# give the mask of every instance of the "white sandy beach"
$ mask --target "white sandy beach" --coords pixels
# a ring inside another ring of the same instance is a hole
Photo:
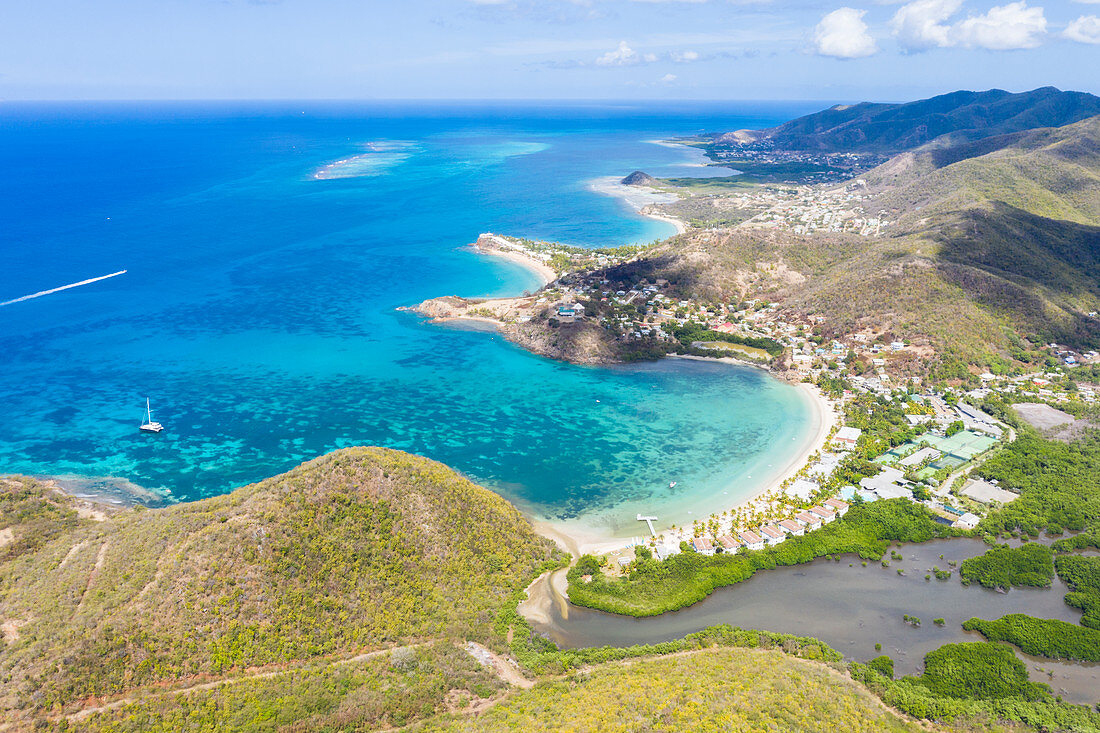
[[[707,169],[712,171],[711,175],[702,177],[725,176],[737,175],[742,172],[732,167],[717,164],[709,158],[702,148],[687,143],[665,140],[646,140],[647,143],[688,152],[696,159],[676,165],[688,169]]]
[[[668,215],[655,212],[650,208],[652,204],[671,203],[680,199],[677,195],[661,191],[650,187],[621,184],[621,179],[614,177],[602,177],[589,181],[589,189],[600,194],[617,198],[625,202],[639,214],[646,217],[672,224],[680,235],[688,230],[686,223]]]
[[[679,219],[664,214],[656,213],[647,207],[642,209],[639,213],[648,218],[666,222],[673,225],[676,229],[678,234],[682,234],[686,232],[688,228],[686,224]]]
[[[539,277],[542,285],[550,284],[558,278],[558,273],[552,268],[541,261],[513,250],[493,249],[480,247],[473,243],[472,248],[479,254],[490,256],[499,257],[524,267]]]
[[[704,519],[708,516],[749,506],[768,493],[778,490],[784,481],[798,472],[807,462],[812,455],[822,450],[837,420],[837,414],[833,405],[816,386],[802,383],[795,386],[806,395],[811,414],[812,429],[799,450],[781,465],[767,470],[769,475],[760,475],[761,483],[750,492],[733,501],[719,489],[706,504],[695,503],[692,514],[683,509],[684,516],[662,517],[654,524],[658,533],[667,533],[672,525],[679,527],[696,519]],[[612,535],[596,526],[582,522],[556,522],[534,519],[533,523],[537,532],[555,541],[559,546],[575,555],[587,554],[603,554],[623,549],[631,543],[629,538]],[[638,536],[646,535],[645,526],[639,523]],[[629,515],[628,520],[634,521],[635,517]]]

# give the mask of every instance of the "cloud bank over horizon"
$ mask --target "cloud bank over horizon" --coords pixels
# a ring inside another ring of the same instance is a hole
[[[0,28],[0,99],[281,98],[615,99],[620,98],[715,99],[904,99],[964,88],[1021,90],[1050,85],[1100,93],[1100,18],[1097,0],[844,0],[833,2],[781,0],[409,0],[400,4],[365,3],[361,0],[224,0],[202,3],[142,3],[131,0],[105,0],[83,5],[64,0],[39,0],[10,7]]]

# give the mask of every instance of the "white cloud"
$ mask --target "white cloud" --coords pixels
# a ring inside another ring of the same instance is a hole
[[[660,80],[662,83],[669,84],[676,82],[678,78],[675,74],[668,73],[663,76]]]
[[[961,0],[915,0],[900,8],[889,22],[894,36],[906,50],[915,51],[936,47],[944,47],[952,45],[950,34],[952,30],[945,22],[961,8]]]
[[[644,63],[653,63],[659,60],[658,54],[652,53],[640,54],[631,48],[626,41],[620,41],[616,49],[607,52],[595,59],[595,64],[599,66],[632,66]]]
[[[617,48],[598,57],[595,62],[598,66],[624,66],[635,65],[641,62],[641,57],[624,41],[620,41]]]
[[[1070,23],[1063,32],[1063,36],[1068,39],[1082,43],[1095,44],[1100,44],[1100,17],[1093,15],[1079,17]]]
[[[991,8],[987,13],[970,17],[952,24],[946,22],[961,8],[962,0],[914,0],[899,8],[890,22],[893,34],[903,48],[908,51],[919,51],[931,48],[959,46],[997,50],[1027,49],[1039,46],[1046,31],[1047,24],[1043,7],[1028,7],[1025,0]]]
[[[870,56],[878,50],[874,40],[867,31],[868,27],[862,19],[866,11],[843,7],[825,15],[815,28],[814,37],[815,50],[818,54],[840,58],[856,58]]]
[[[995,50],[1025,49],[1038,47],[1046,30],[1047,23],[1042,7],[1029,8],[1024,0],[991,8],[986,14],[967,18],[956,25],[954,31],[959,45]]]
[[[698,52],[690,50],[679,52],[674,51],[670,54],[670,58],[673,62],[680,63],[687,63],[696,61],[700,59],[700,56]]]

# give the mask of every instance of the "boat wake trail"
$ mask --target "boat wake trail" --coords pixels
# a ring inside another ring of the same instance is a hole
[[[128,270],[123,270],[103,276],[88,279],[47,290],[41,291],[7,301],[0,302],[1,307],[28,300],[59,292],[65,290],[93,283],[125,274]]]

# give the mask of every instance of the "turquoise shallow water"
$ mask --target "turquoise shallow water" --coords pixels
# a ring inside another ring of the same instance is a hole
[[[787,459],[806,436],[811,416],[802,395],[757,370],[678,360],[609,369],[580,368],[532,356],[487,333],[434,326],[394,308],[442,294],[504,295],[537,286],[530,274],[505,261],[478,257],[463,246],[487,230],[595,246],[650,240],[671,234],[668,224],[639,217],[619,201],[588,191],[588,180],[643,169],[660,176],[700,173],[692,153],[645,141],[693,131],[773,124],[814,106],[752,105],[644,110],[624,106],[506,107],[313,106],[242,105],[15,105],[0,118],[0,203],[7,229],[0,244],[0,301],[127,268],[121,277],[0,308],[0,471],[118,477],[155,490],[168,501],[219,494],[338,447],[374,443],[436,458],[487,484],[541,517],[592,519],[619,532],[634,531],[631,511],[641,506],[677,511],[723,491],[735,496],[753,489],[766,466]],[[136,431],[146,395],[168,430],[154,437]]]

